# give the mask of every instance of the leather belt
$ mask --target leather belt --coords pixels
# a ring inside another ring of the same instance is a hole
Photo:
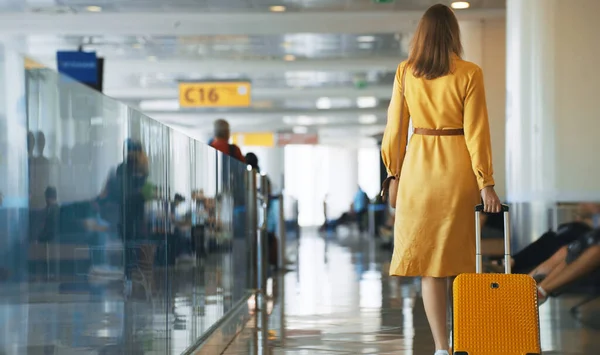
[[[457,136],[464,135],[464,129],[438,129],[418,128],[414,128],[414,134],[424,135],[429,136]]]

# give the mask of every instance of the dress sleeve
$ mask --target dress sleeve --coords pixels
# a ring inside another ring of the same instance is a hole
[[[383,137],[381,150],[382,158],[387,170],[388,176],[393,176],[399,178],[406,151],[410,114],[406,101],[402,99],[403,92],[402,83],[402,76],[405,69],[405,65],[401,63],[396,73],[391,100],[388,109],[387,122]],[[402,115],[402,126],[400,121],[401,113]],[[404,104],[400,107],[402,101]]]
[[[467,147],[471,157],[472,168],[477,180],[478,185],[480,190],[488,186],[494,186],[490,131],[482,70],[478,67],[471,75],[467,88],[464,104],[464,128]]]

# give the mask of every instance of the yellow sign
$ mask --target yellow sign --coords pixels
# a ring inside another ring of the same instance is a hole
[[[245,146],[252,146],[271,147],[275,147],[275,137],[273,133],[266,132],[264,133],[257,132],[259,133],[237,133],[233,135],[233,142],[238,145]]]
[[[24,60],[25,69],[40,69],[45,68],[42,64],[38,63],[33,60],[29,58],[25,57]]]
[[[179,83],[179,101],[180,107],[188,108],[209,107],[248,107],[251,103],[251,84],[248,82],[197,82],[191,83]]]

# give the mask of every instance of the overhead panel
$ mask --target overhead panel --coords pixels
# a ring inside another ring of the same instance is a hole
[[[314,133],[299,134],[295,133],[280,133],[278,135],[277,146],[296,145],[315,145],[319,143],[319,138],[318,134]]]

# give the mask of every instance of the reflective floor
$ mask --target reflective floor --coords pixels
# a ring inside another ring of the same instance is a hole
[[[219,276],[232,274],[222,271],[231,265],[231,254],[221,254],[209,257],[201,265],[172,268],[167,286],[165,271],[156,270],[155,282],[160,284],[152,291],[146,291],[134,284],[132,294],[126,301],[123,296],[123,281],[110,279],[49,282],[34,282],[24,285],[4,284],[0,290],[0,355],[95,354],[109,355],[132,354],[181,354],[230,309],[233,303],[231,291],[232,280]]]
[[[274,290],[283,296],[275,300],[269,323],[271,331],[271,341],[267,354],[433,354],[432,341],[421,300],[418,280],[386,277],[390,252],[381,250],[373,241],[350,232],[326,236],[305,232],[299,242],[297,270],[290,272],[275,281]],[[600,332],[575,321],[567,310],[580,299],[574,297],[552,299],[541,307],[541,335],[544,354],[600,354]],[[230,346],[224,354],[249,354],[260,353],[256,339],[255,324],[251,323]],[[585,320],[597,325],[600,314],[600,300],[585,307],[583,311]],[[283,333],[280,326],[281,322],[286,325]]]

